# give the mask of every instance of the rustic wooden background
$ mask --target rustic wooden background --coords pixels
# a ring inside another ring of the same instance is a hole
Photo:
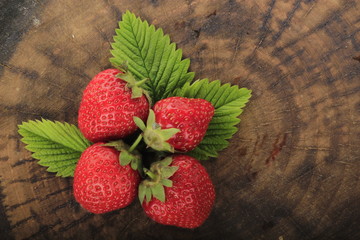
[[[60,0],[22,0],[18,1],[0,0],[0,239],[220,239],[274,239],[278,240],[303,239],[360,239],[360,61],[360,2],[356,0],[237,0],[176,0],[121,0],[80,1]],[[88,214],[74,201],[71,178],[60,178],[40,167],[24,147],[17,132],[17,125],[26,120],[44,118],[75,123],[82,90],[96,73],[111,66],[108,61],[110,45],[117,23],[127,8],[165,31],[191,61],[191,70],[196,72],[196,77],[216,79],[252,89],[253,96],[243,115],[239,131],[231,141],[231,146],[217,158],[204,163],[216,185],[217,196],[215,208],[203,226],[194,230],[186,230],[157,224],[147,218],[137,201],[126,209],[103,215]]]

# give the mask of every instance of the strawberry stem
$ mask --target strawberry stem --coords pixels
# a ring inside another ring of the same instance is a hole
[[[142,134],[139,134],[139,135],[135,141],[131,146],[128,151],[129,152],[131,152],[135,149],[142,139]]]
[[[156,178],[156,175],[148,169],[144,168],[144,173],[148,176],[153,180]]]

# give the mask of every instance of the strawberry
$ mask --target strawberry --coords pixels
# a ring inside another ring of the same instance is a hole
[[[114,140],[123,138],[135,132],[138,129],[133,120],[134,115],[144,120],[148,117],[149,103],[145,95],[138,86],[144,81],[137,82],[129,72],[124,73],[117,69],[107,69],[96,75],[89,83],[84,91],[79,110],[78,120],[78,124],[81,131],[87,139],[94,142]]]
[[[126,207],[134,200],[140,179],[139,173],[131,168],[130,165],[122,166],[119,163],[119,152],[113,148],[109,147],[105,147],[102,143],[96,143],[85,150],[82,154],[77,164],[74,175],[73,190],[76,201],[83,207],[90,212],[98,214],[107,212]]]
[[[203,99],[199,99],[180,97],[171,97],[161,100],[156,103],[153,108],[153,113],[151,109],[147,122],[147,126],[137,118],[134,119],[136,123],[144,132],[144,139],[147,145],[158,151],[167,151],[174,152],[174,150],[185,152],[192,150],[201,142],[206,133],[209,124],[214,114],[214,108],[211,103]]]
[[[215,199],[215,193],[214,186],[205,168],[196,159],[186,155],[175,155],[158,162],[154,163],[151,168],[147,173],[152,179],[143,181],[139,186],[139,197],[145,212],[150,218],[159,223],[167,225],[171,225],[184,228],[195,228],[200,226],[208,217],[213,207]]]

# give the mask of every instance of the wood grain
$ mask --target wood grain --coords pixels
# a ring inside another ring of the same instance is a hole
[[[336,239],[360,239],[360,156],[360,3],[355,0],[281,0],[249,1],[182,0],[176,1],[154,0],[149,1],[131,0],[76,1],[60,0],[35,1],[17,3],[4,2],[0,12],[7,20],[1,20],[2,31],[0,63],[0,225],[1,239],[220,239]],[[76,203],[72,194],[72,178],[59,178],[39,166],[24,147],[17,132],[17,124],[30,119],[47,118],[76,124],[77,112],[82,90],[96,73],[109,67],[110,45],[118,21],[127,9],[163,29],[191,61],[191,70],[196,72],[196,78],[210,78],[253,89],[253,97],[242,115],[238,133],[234,137],[229,148],[222,152],[219,158],[204,162],[216,186],[217,196],[215,207],[210,217],[201,228],[191,230],[159,225],[147,218],[137,201],[125,209],[102,215],[94,215],[86,212]]]

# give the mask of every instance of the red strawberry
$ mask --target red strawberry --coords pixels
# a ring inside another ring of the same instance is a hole
[[[151,169],[153,180],[144,180],[139,186],[139,197],[146,214],[152,219],[158,223],[186,228],[195,228],[200,226],[208,217],[213,207],[215,199],[215,192],[213,184],[205,168],[194,158],[184,155],[176,155],[171,158],[153,164]],[[145,197],[147,201],[143,201]],[[171,175],[168,179],[165,178]],[[151,199],[151,192],[153,196]]]
[[[119,152],[113,148],[109,147],[105,147],[101,145],[103,143],[96,143],[85,150],[82,154],[80,159],[77,164],[74,175],[73,189],[75,198],[79,204],[90,212],[98,214],[108,212],[128,206],[134,199],[140,179],[139,173],[131,168],[130,165],[122,166],[119,163]]]
[[[144,132],[144,139],[147,144],[154,149],[159,151],[163,151],[165,150],[173,152],[175,150],[186,152],[195,148],[202,140],[206,133],[209,124],[214,114],[214,108],[211,103],[203,99],[199,99],[179,97],[170,97],[161,100],[156,103],[153,108],[154,114],[156,116],[152,116],[151,109],[146,128],[138,119],[135,119],[136,123]]]
[[[81,131],[87,139],[93,142],[114,140],[123,138],[135,132],[137,128],[133,120],[134,115],[141,119],[145,120],[148,115],[149,105],[147,98],[139,89],[138,84],[129,72],[124,75],[119,69],[107,69],[96,75],[90,82],[84,91],[79,110],[78,124]]]

